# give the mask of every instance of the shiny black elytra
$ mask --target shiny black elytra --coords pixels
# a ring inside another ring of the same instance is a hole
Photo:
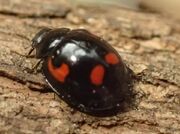
[[[32,40],[32,50],[29,52],[31,53],[33,49],[36,49],[36,58],[43,60],[42,69],[43,73],[49,85],[52,89],[55,92],[67,103],[74,108],[80,111],[91,115],[100,116],[108,116],[116,114],[118,111],[122,111],[126,102],[129,101],[131,92],[130,87],[131,80],[130,75],[130,71],[123,62],[119,55],[107,42],[100,38],[83,29],[71,30],[67,28],[52,29],[48,28],[44,28],[38,32]]]

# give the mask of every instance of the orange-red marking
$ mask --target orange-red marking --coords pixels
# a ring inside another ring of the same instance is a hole
[[[118,57],[113,53],[108,53],[105,57],[106,62],[109,64],[113,64],[113,65],[118,63],[119,61]]]
[[[102,84],[103,82],[104,75],[105,71],[103,66],[101,65],[96,65],[91,72],[90,77],[92,84],[97,85],[97,86]]]
[[[60,81],[61,82],[65,82],[65,80],[66,78],[69,73],[69,66],[67,64],[63,63],[61,65],[59,68],[55,68],[52,63],[52,59],[50,58],[48,61],[48,68],[50,72],[56,80]]]

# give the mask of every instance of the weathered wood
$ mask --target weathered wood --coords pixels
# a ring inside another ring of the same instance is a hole
[[[63,134],[70,133],[84,134],[82,133],[99,134],[111,133],[115,134],[126,133],[172,133],[176,134],[180,133],[180,40],[180,27],[179,23],[164,17],[158,14],[154,14],[132,11],[121,9],[98,9],[94,7],[89,8],[81,7],[73,7],[65,1],[55,0],[45,0],[41,1],[31,0],[0,0],[0,133],[59,133]],[[89,116],[73,110],[62,101],[58,97],[54,98],[54,93],[50,91],[41,74],[41,73],[34,74],[27,71],[38,61],[34,58],[27,58],[26,55],[30,48],[30,40],[34,35],[42,26],[55,27],[85,28],[109,41],[119,52],[127,64],[134,72],[136,76],[135,82],[133,88],[136,93],[136,99],[137,109],[131,109],[127,112],[119,114],[113,117],[99,118]]]

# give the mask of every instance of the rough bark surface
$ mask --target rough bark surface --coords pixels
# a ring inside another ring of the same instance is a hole
[[[33,0],[0,0],[0,133],[57,133],[64,134],[69,133],[82,134],[86,133],[93,134],[114,134],[127,133],[140,134],[165,133],[180,134],[180,27],[179,23],[157,14],[153,13],[154,14],[126,10],[122,9],[98,8],[92,7],[74,7],[65,0],[45,0],[41,1]],[[57,97],[54,98],[54,93],[50,91],[41,73],[29,73],[28,71],[38,60],[34,58],[25,58],[30,48],[31,39],[42,26],[53,27],[85,28],[93,33],[102,37],[110,43],[120,54],[130,68],[134,71],[136,78],[134,81],[133,89],[136,93],[136,101],[137,107],[126,112],[113,117],[99,118],[86,115],[77,111],[73,110]]]

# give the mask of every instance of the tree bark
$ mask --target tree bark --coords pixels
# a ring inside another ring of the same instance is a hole
[[[68,133],[83,134],[87,133],[92,134],[131,134],[129,133],[138,134],[167,133],[180,134],[180,39],[180,23],[156,13],[150,13],[117,8],[112,8],[108,7],[104,8],[88,7],[83,6],[75,7],[64,0],[45,0],[41,1],[31,0],[0,0],[0,92],[0,133],[57,133],[64,134]],[[124,113],[111,117],[100,118],[90,116],[74,110],[56,96],[54,99],[54,94],[49,88],[40,72],[34,73],[28,72],[38,60],[30,57],[28,59],[26,56],[30,48],[31,40],[38,30],[43,26],[58,28],[56,27],[84,28],[101,37],[108,41],[119,53],[126,63],[133,71],[135,75],[133,89],[136,93],[136,97],[135,102],[137,106]]]

